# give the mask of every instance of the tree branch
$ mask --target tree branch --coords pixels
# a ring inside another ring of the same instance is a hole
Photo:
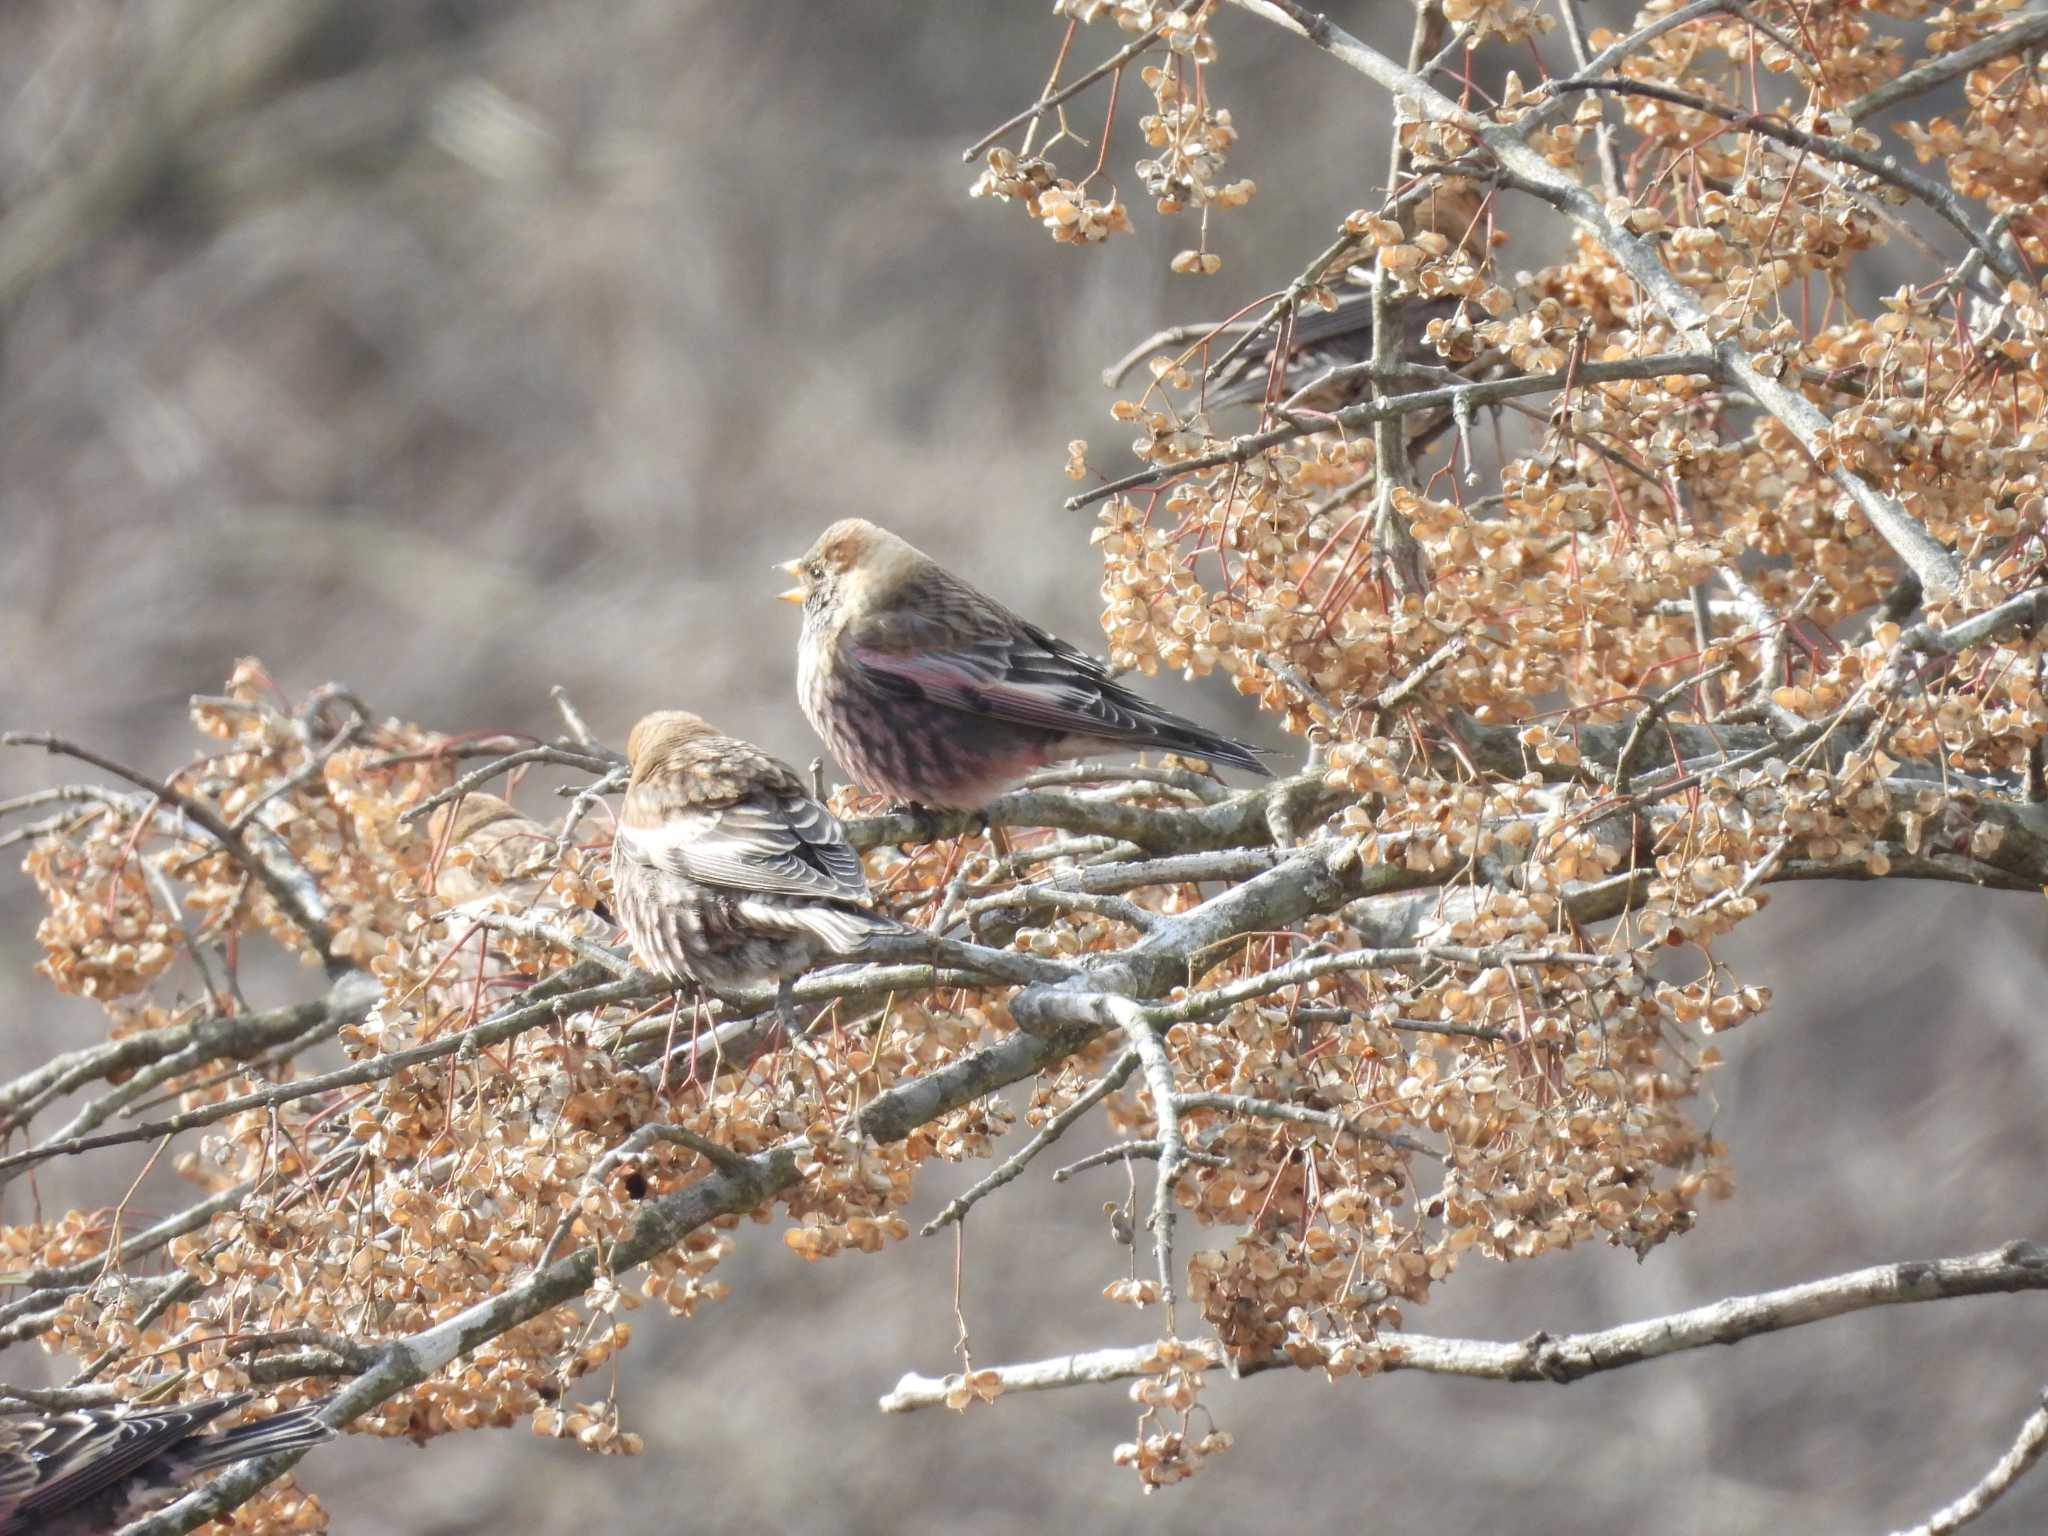
[[[1932,1514],[1927,1521],[1903,1533],[1899,1536],[1946,1536],[1987,1512],[2040,1458],[2048,1445],[2048,1392],[2044,1392],[2034,1412],[2027,1417],[2011,1447],[1966,1494]]]
[[[1714,325],[1696,295],[1665,266],[1654,245],[1616,223],[1577,178],[1530,147],[1525,138],[1542,119],[1541,108],[1510,127],[1489,123],[1462,108],[1425,81],[1292,0],[1228,0],[1232,4],[1303,37],[1400,98],[1427,120],[1454,125],[1492,149],[1500,164],[1502,180],[1551,204],[1599,242],[1646,292],[1679,334],[1701,338],[1725,381],[1739,386],[1785,427],[1933,595],[1951,593],[1959,580],[1960,564],[1897,499],[1880,492],[1837,461],[1830,444],[1830,420],[1805,397],[1781,383],[1732,341],[1713,341]]]
[[[0,732],[0,746],[40,747],[52,754],[68,756],[104,770],[140,787],[194,822],[267,891],[332,974],[339,965],[330,947],[332,939],[316,888],[301,883],[252,850],[244,838],[213,807],[165,782],[59,737],[42,733]]]
[[[1707,352],[1672,352],[1637,358],[1606,360],[1539,375],[1520,375],[1462,383],[1362,401],[1331,412],[1228,440],[1222,447],[1182,460],[1137,471],[1066,499],[1066,510],[1077,511],[1130,490],[1145,489],[1189,473],[1244,462],[1277,445],[1330,429],[1360,427],[1420,411],[1452,408],[1461,397],[1472,407],[1579,385],[1681,375],[1720,377],[1723,364]]]
[[[1660,1318],[1588,1333],[1556,1336],[1541,1332],[1514,1343],[1389,1332],[1379,1337],[1369,1371],[1409,1370],[1503,1381],[1567,1384],[1598,1374],[1705,1347],[1724,1345],[1881,1306],[1981,1295],[2048,1289],[2048,1246],[2020,1242],[1966,1257],[1878,1266],[1754,1296],[1734,1297]],[[1128,1348],[1106,1349],[994,1369],[1002,1392],[1023,1392],[1130,1379],[1160,1369],[1157,1343]],[[900,1413],[943,1404],[941,1382],[910,1372],[878,1403],[883,1412]],[[1179,1348],[1200,1350],[1210,1366],[1225,1365],[1223,1347],[1215,1340],[1187,1340]],[[1238,1366],[1240,1376],[1291,1365],[1281,1357]]]
[[[952,1201],[920,1229],[923,1236],[931,1236],[952,1222],[962,1220],[975,1204],[999,1188],[1016,1179],[1038,1154],[1061,1137],[1070,1127],[1128,1079],[1141,1060],[1135,1049],[1126,1051],[1108,1070],[1063,1110],[1049,1120],[1029,1141],[990,1173]]]
[[[2048,39],[2048,12],[2037,11],[2017,17],[2011,24],[1971,44],[1928,61],[1867,92],[1840,110],[1854,125],[1882,111],[1935,88],[1996,59]]]

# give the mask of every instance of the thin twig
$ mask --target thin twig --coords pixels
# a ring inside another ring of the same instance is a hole
[[[991,145],[1011,130],[1031,122],[1062,105],[1105,76],[1123,67],[1155,44],[1170,24],[1170,17],[1155,24],[1101,63],[1061,89],[1042,96],[1030,106],[1011,116],[962,152],[962,163],[972,163]],[[1182,0],[1174,14],[1187,14],[1205,0]]]
[[[71,757],[113,774],[145,790],[201,827],[227,854],[263,886],[326,967],[335,969],[328,923],[293,880],[251,849],[243,836],[210,805],[168,783],[57,736],[43,733],[0,732],[0,746],[41,747],[49,753]]]
[[[543,744],[526,748],[501,756],[462,776],[451,786],[401,812],[397,818],[401,824],[409,824],[429,814],[441,805],[460,799],[489,781],[519,766],[541,763],[573,768],[602,776],[613,772],[618,766],[615,755],[602,755],[568,744]]]
[[[1152,466],[1067,498],[1066,510],[1077,511],[1130,490],[1147,488],[1184,475],[1249,460],[1271,448],[1320,431],[1364,427],[1386,418],[1451,407],[1462,393],[1476,406],[1577,385],[1681,375],[1719,377],[1722,365],[1705,352],[1675,352],[1646,357],[1583,363],[1576,369],[1467,382],[1359,402],[1301,423],[1292,423],[1227,440],[1222,446],[1183,460]]]
[[[1932,1514],[1927,1521],[1904,1532],[1900,1536],[1946,1536],[1983,1515],[2009,1490],[2011,1486],[2037,1462],[2048,1447],[2048,1392],[2043,1393],[2034,1412],[2024,1421],[2014,1443],[1966,1494]]]
[[[1104,1098],[1122,1086],[1140,1061],[1135,1050],[1127,1050],[1106,1072],[1049,1121],[1022,1148],[952,1201],[921,1228],[921,1235],[930,1237],[950,1223],[962,1220],[977,1202],[1018,1177],[1033,1159]]]
[[[1421,78],[1293,0],[1227,0],[1231,4],[1297,34],[1403,100],[1421,119],[1455,126],[1490,149],[1498,162],[1497,181],[1530,193],[1560,211],[1608,251],[1681,335],[1698,337],[1710,347],[1714,371],[1728,384],[1740,386],[1760,407],[1778,420],[1933,595],[1952,593],[1960,579],[1960,563],[1896,497],[1878,490],[1842,463],[1833,446],[1832,423],[1822,411],[1731,340],[1712,341],[1713,323],[1698,295],[1665,265],[1656,243],[1625,228],[1574,174],[1531,146],[1528,136],[1564,109],[1570,98],[1562,93],[1507,125],[1481,120]],[[1689,13],[1706,14],[1726,7],[1726,0],[1684,9],[1660,20],[1669,24]],[[1611,49],[1595,57],[1587,69],[1605,68]],[[1090,499],[1126,488],[1121,484]]]
[[[1063,1183],[1082,1172],[1098,1167],[1133,1160],[1162,1160],[1165,1153],[1164,1143],[1159,1138],[1135,1138],[1121,1141],[1088,1154],[1056,1170],[1052,1176],[1054,1183]],[[1183,1145],[1179,1154],[1181,1161],[1215,1167],[1229,1167],[1229,1161],[1226,1157]]]

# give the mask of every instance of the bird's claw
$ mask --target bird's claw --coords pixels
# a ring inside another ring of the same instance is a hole
[[[891,812],[912,822],[914,829],[912,842],[927,843],[939,840],[939,814],[931,807],[916,801],[905,800],[895,803]]]

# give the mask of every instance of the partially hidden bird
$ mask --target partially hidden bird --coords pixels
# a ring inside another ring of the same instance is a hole
[[[1368,259],[1324,278],[1336,307],[1291,305],[1283,323],[1273,324],[1263,315],[1175,325],[1147,339],[1104,373],[1105,383],[1117,388],[1129,373],[1143,365],[1156,375],[1167,364],[1197,376],[1215,360],[1198,398],[1211,412],[1237,405],[1287,402],[1289,409],[1330,412],[1371,397],[1375,386],[1368,365],[1374,353],[1373,277],[1376,260]],[[1415,370],[1415,382],[1396,386],[1413,388],[1451,370],[1476,380],[1491,372],[1498,358],[1473,340],[1473,326],[1489,316],[1478,304],[1452,293],[1418,294],[1403,287],[1392,297],[1399,328],[1394,365]],[[1393,215],[1406,238],[1438,251],[1453,245],[1478,260],[1497,236],[1486,216],[1492,188],[1468,177],[1435,177],[1419,200],[1403,203]],[[1434,438],[1451,419],[1448,410],[1412,421],[1410,437]]]
[[[1041,767],[1109,752],[1160,748],[1267,775],[1255,748],[1169,712],[1115,681],[1106,665],[1007,609],[896,535],[860,518],[848,518],[831,525],[805,554],[783,566],[799,583],[781,597],[804,606],[798,681],[801,708],[844,769],[862,786],[916,806],[975,810]]]
[[[0,1536],[105,1536],[144,1514],[209,1469],[277,1452],[301,1450],[331,1438],[335,1432],[317,1417],[326,1400],[307,1404],[219,1432],[208,1432],[214,1421],[252,1401],[255,1394],[245,1393],[183,1404],[0,1413]]]
[[[879,936],[912,931],[872,907],[863,868],[835,816],[810,795],[794,769],[751,743],[720,734],[695,713],[662,710],[639,720],[626,745],[631,777],[619,815],[612,859],[614,908],[640,958],[652,969],[676,981],[688,977],[721,994],[773,981],[784,1028],[797,1033],[791,988],[795,977],[823,960],[854,955]]]
[[[556,886],[558,836],[496,795],[474,790],[436,809],[429,824],[428,843],[434,855],[434,893],[453,916],[469,920],[449,926],[435,945],[443,957],[467,946],[479,927],[487,930],[475,964],[438,966],[430,989],[443,996],[478,996],[484,991],[525,982],[524,961],[488,931],[496,914],[537,917],[586,939],[602,942],[615,930],[607,915],[582,907]]]
[[[436,809],[429,823],[428,841],[441,857],[435,871],[435,893],[453,907],[501,893],[511,900],[536,901],[545,893],[552,870],[546,866],[557,842],[551,832],[498,796],[482,791],[472,791]]]

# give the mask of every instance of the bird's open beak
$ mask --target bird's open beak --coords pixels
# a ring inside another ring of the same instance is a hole
[[[800,585],[778,593],[779,600],[799,604],[805,602],[806,596],[804,588]],[[773,568],[779,570],[792,577],[798,577],[802,563],[800,559],[793,559],[789,561],[776,564]]]

